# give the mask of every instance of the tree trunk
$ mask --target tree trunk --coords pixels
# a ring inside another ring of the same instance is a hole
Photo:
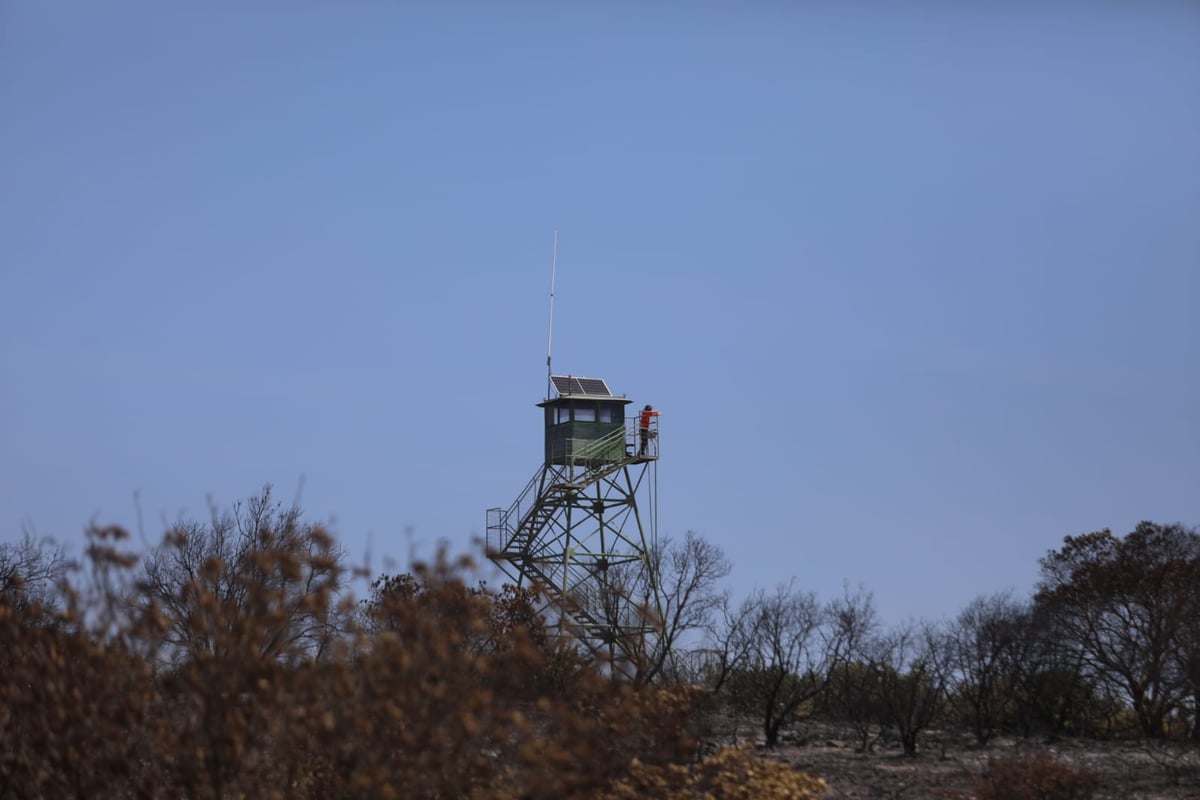
[[[1166,708],[1157,703],[1143,703],[1135,703],[1135,710],[1144,734],[1147,738],[1153,740],[1165,738],[1164,720],[1166,713]]]
[[[1193,694],[1193,702],[1192,725],[1190,736],[1193,741],[1200,741],[1200,687]]]
[[[986,745],[992,734],[990,727],[983,722],[982,716],[977,716],[974,725],[974,735],[977,745],[982,746]]]
[[[769,716],[764,722],[765,745],[769,748],[774,748],[778,745],[779,732],[782,725],[782,718],[778,719],[771,719]]]

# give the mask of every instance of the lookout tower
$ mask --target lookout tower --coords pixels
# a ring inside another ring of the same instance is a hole
[[[652,631],[652,615],[661,612],[654,570],[649,555],[654,536],[653,487],[659,448],[657,415],[625,416],[631,399],[614,396],[603,379],[569,376],[549,376],[555,394],[537,405],[544,410],[545,433],[544,462],[509,508],[492,508],[487,511],[487,556],[518,584],[535,583],[545,591],[561,627],[594,651],[607,656],[614,668],[626,670],[639,651],[642,639]],[[637,495],[644,494],[652,533],[648,538]]]

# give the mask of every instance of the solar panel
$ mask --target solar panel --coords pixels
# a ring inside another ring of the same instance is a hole
[[[560,396],[575,394],[583,394],[597,396],[612,396],[611,392],[603,379],[569,376],[550,376],[554,386]]]
[[[612,395],[603,379],[587,378],[579,378],[576,379],[582,388],[585,394],[609,396]]]

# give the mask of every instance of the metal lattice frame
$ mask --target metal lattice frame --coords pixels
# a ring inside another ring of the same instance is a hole
[[[661,613],[656,576],[652,575],[646,529],[638,508],[637,495],[646,483],[656,457],[630,455],[617,462],[591,466],[544,465],[510,509],[491,509],[488,513],[488,554],[514,582],[541,586],[562,629],[617,667],[635,660],[641,639],[652,632],[653,614]],[[643,591],[642,597],[632,596],[636,586]]]

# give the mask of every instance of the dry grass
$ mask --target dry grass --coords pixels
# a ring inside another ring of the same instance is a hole
[[[980,800],[988,782],[1001,789],[1020,787],[1030,792],[1006,795],[1017,800],[1041,798],[1017,772],[1004,766],[1047,762],[1096,779],[1092,796],[1096,800],[1200,800],[1200,747],[1185,741],[1147,743],[1140,740],[1061,739],[1050,745],[1043,740],[1000,736],[981,747],[969,731],[938,727],[927,732],[917,757],[905,756],[900,741],[884,737],[869,753],[859,749],[856,733],[851,726],[809,720],[786,731],[783,745],[774,750],[756,749],[759,757],[775,759],[800,771],[820,776],[828,786],[824,800]],[[711,723],[713,747],[734,742],[733,730],[761,738],[754,721],[721,716]]]

